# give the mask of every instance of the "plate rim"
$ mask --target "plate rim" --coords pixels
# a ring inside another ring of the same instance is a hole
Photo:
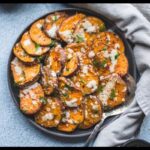
[[[20,38],[23,33],[36,21],[44,17],[45,17],[50,14],[57,12],[61,12],[65,11],[66,12],[71,11],[82,12],[80,13],[90,14],[99,18],[100,18],[105,21],[107,20],[107,24],[108,23],[115,27],[115,28],[123,38],[123,41],[124,39],[126,43],[125,46],[127,46],[129,51],[130,51],[133,63],[134,68],[131,69],[134,69],[133,72],[135,80],[137,80],[137,71],[136,73],[137,68],[134,55],[131,47],[128,41],[125,37],[123,33],[116,25],[113,21],[104,16],[99,13],[92,10],[87,9],[83,8],[69,7],[70,8],[66,8],[54,10],[48,12],[43,15],[42,15],[36,19],[35,19],[25,27],[25,29],[21,31],[21,32],[17,37],[13,45],[12,49],[17,41],[19,41]],[[60,132],[56,132],[47,128],[45,128],[39,125],[34,121],[30,118],[24,114],[23,114],[19,108],[19,105],[13,91],[11,83],[11,79],[10,75],[11,71],[10,66],[11,63],[10,63],[13,56],[13,53],[11,49],[9,56],[7,67],[7,79],[9,90],[9,91],[14,102],[23,116],[34,126],[44,132],[48,134],[54,135],[54,136],[67,138],[69,137],[74,138],[85,137],[90,135],[91,131],[88,131],[83,133],[79,133],[74,135],[73,133],[67,133],[59,131]]]

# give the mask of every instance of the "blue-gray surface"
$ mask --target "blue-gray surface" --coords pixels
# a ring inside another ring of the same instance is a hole
[[[4,5],[0,4],[0,55],[0,111],[0,146],[73,146],[73,147],[77,146],[81,146],[85,139],[69,139],[54,137],[46,134],[39,130],[29,123],[27,119],[21,114],[15,105],[12,99],[8,88],[7,79],[7,66],[8,60],[12,47],[18,36],[24,29],[28,24],[34,22],[32,21],[36,19],[44,14],[49,12],[55,10],[67,7],[66,5],[60,4],[20,4]],[[150,115],[145,120],[142,126],[141,131],[138,138],[144,139],[150,142]]]

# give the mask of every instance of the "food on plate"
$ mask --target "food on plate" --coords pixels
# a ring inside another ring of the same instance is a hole
[[[60,123],[57,128],[59,130],[65,132],[72,132],[76,129],[79,124],[83,122],[84,119],[83,108],[79,107],[77,108],[71,109],[69,108],[63,111],[62,118]]]
[[[84,108],[84,121],[80,124],[79,128],[84,129],[85,129],[89,128],[93,126],[97,123],[101,121],[102,117],[102,105],[99,99],[94,95],[91,95],[84,98],[84,104],[83,102]]]
[[[79,60],[77,54],[73,52],[74,51],[70,49],[66,49],[66,61],[64,66],[65,66],[62,73],[63,76],[68,76],[73,74],[78,68]]]
[[[35,82],[39,79],[40,73],[40,64],[38,64],[30,66],[24,65],[16,56],[11,62],[11,71],[12,71],[15,84],[21,87],[25,87],[23,86],[29,85]]]
[[[46,103],[41,109],[39,112],[35,114],[35,119],[36,123],[40,124],[42,126],[47,127],[45,128],[57,127],[60,122],[62,114],[62,108],[61,103],[59,99],[55,97],[46,97]]]
[[[46,98],[44,98],[44,94],[43,90],[41,86],[37,81],[35,84],[34,82],[34,84],[24,88],[25,89],[21,89],[20,92],[19,96],[20,98],[20,108],[23,113],[30,115],[34,114],[39,111],[42,106],[44,102],[42,101]]]
[[[81,20],[85,17],[85,15],[81,13],[78,13],[65,19],[62,23],[58,31],[58,33],[61,39],[67,43],[71,43],[74,41],[74,37],[73,34],[76,26],[79,22]]]
[[[49,46],[50,45],[52,41],[51,38],[50,38],[44,33],[43,28],[44,23],[44,19],[41,19],[32,24],[30,29],[29,32],[31,39],[36,43],[42,46]]]
[[[75,87],[71,81],[69,81],[63,77],[59,77],[59,86],[60,98],[65,107],[79,107],[77,106],[81,105],[83,98],[82,92]]]
[[[128,82],[133,78],[129,78],[129,67],[128,60],[125,54],[125,46],[121,37],[112,31],[108,30],[103,20],[93,16],[86,15],[82,13],[66,13],[65,11],[52,13],[34,22],[29,28],[29,30],[24,32],[13,48],[13,57],[11,61],[11,73],[16,87],[19,91],[19,99],[20,109],[23,113],[34,117],[35,122],[45,128],[54,128],[62,132],[68,133],[73,132],[78,128],[81,130],[91,128],[101,121],[104,112],[112,110],[126,102],[129,98],[130,94],[135,88],[129,85],[134,82]]]
[[[43,27],[45,32],[50,38],[54,39],[58,39],[58,40],[60,39],[58,34],[58,30],[62,22],[66,19],[68,15],[64,12],[56,12],[56,13],[48,15],[45,19],[44,25]]]
[[[41,46],[38,44],[32,41],[30,36],[29,33],[30,32],[26,32],[22,35],[21,42],[20,40],[21,45],[24,49],[26,52],[27,53],[32,56],[40,56],[44,54],[50,50],[50,47],[45,46]]]
[[[62,49],[59,45],[54,48],[52,49],[51,50],[48,55],[45,61],[46,65],[50,68],[49,69],[57,74],[61,74],[60,73],[62,69],[62,66],[66,58],[66,53],[64,49]]]
[[[58,87],[58,81],[57,76],[55,72],[49,69],[49,67],[45,66],[43,66],[41,70],[41,82],[45,95],[50,95],[54,90],[55,89]]]
[[[25,50],[22,48],[20,43],[19,43],[15,44],[15,45],[13,49],[13,52],[16,57],[21,61],[26,64],[31,65],[36,64],[37,63],[37,59],[36,58],[31,56],[27,54]]]
[[[86,17],[80,21],[77,25],[74,33],[75,41],[76,42],[78,43],[85,42],[90,46],[92,45],[94,38],[96,38],[95,34],[96,36],[96,32],[97,33],[104,31],[106,27],[105,26],[104,22],[100,19],[95,17],[89,16],[87,17]]]
[[[98,91],[97,90],[97,95],[101,102],[102,102],[104,109],[105,110],[109,110],[114,108],[121,104],[123,104],[125,101],[126,94],[127,92],[127,88],[126,84],[122,78],[117,74],[112,74],[106,77],[101,77],[101,78]]]

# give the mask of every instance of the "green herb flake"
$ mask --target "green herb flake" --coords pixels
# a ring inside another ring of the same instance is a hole
[[[70,96],[66,93],[61,94],[63,95],[63,96],[68,98]]]
[[[40,45],[36,43],[35,44],[35,50],[37,51],[40,47]]]
[[[115,60],[116,59],[119,57],[119,53],[118,52],[115,56]]]
[[[93,112],[94,114],[98,114],[100,112],[98,111],[100,110],[97,109],[93,110]]]
[[[55,16],[52,16],[52,20],[55,21],[59,20],[58,19],[57,15],[53,15]]]
[[[76,42],[79,43],[84,42],[84,38],[82,36],[78,35],[76,35]]]
[[[104,87],[105,86],[99,85],[97,90],[98,92],[102,92]]]
[[[107,30],[106,29],[105,25],[104,24],[100,26],[99,29],[100,32]]]
[[[41,62],[43,60],[44,56],[41,56],[37,57],[38,62]]]
[[[100,67],[100,62],[99,61],[95,59],[96,60],[92,60],[94,61],[92,62],[95,67]]]
[[[106,45],[102,50],[104,51],[108,50],[107,49]]]
[[[66,68],[66,71],[69,71],[69,68]]]
[[[65,85],[64,87],[67,88],[67,89],[72,91],[73,89],[73,88],[66,84]]]
[[[49,47],[53,48],[52,47],[56,46],[56,41],[55,40],[51,40],[51,42],[49,46]]]
[[[100,65],[101,68],[104,68],[107,62],[106,60],[103,60]]]
[[[110,96],[111,101],[112,100],[116,97],[116,93],[114,89],[112,89]]]
[[[46,104],[47,103],[47,99],[45,97],[41,97],[40,100],[43,104]]]

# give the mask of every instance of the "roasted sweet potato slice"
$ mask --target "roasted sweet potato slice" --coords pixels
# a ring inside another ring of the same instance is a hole
[[[122,76],[126,75],[128,71],[128,61],[124,53],[119,53],[118,50],[114,49],[108,49],[107,51],[107,49],[104,51],[100,51],[99,53],[95,53],[96,55],[93,60],[93,64],[95,68],[97,68],[98,71],[100,75],[106,76],[112,73],[117,73]]]
[[[50,45],[52,40],[50,39],[52,38],[50,38],[44,33],[42,29],[44,24],[44,19],[41,19],[39,20],[32,24],[32,25],[29,31],[30,36],[33,41],[38,44],[42,46],[46,46]]]
[[[27,54],[23,48],[22,48],[20,43],[18,43],[14,46],[13,51],[14,55],[20,60],[23,62],[28,65],[32,65],[37,63],[37,59],[36,58],[31,56]]]
[[[62,76],[70,76],[71,75],[78,69],[79,61],[77,54],[72,51],[70,51],[66,50],[67,60],[66,58],[65,66],[62,73]]]
[[[39,111],[42,106],[43,102],[42,101],[44,98],[44,93],[42,88],[40,84],[36,82],[36,83],[21,90],[20,91],[20,96],[19,94],[20,100],[20,108],[23,113],[30,115],[34,114],[38,111]]]
[[[63,21],[58,31],[58,33],[61,39],[66,42],[68,43],[72,43],[74,39],[73,34],[74,31],[76,26],[79,22],[81,20],[85,17],[85,15],[81,13],[78,13],[74,15],[69,17]]]
[[[59,130],[65,132],[72,132],[76,129],[79,124],[83,122],[84,119],[83,108],[79,107],[78,108],[70,109],[69,108],[65,110],[64,110],[62,118],[60,123],[57,128]]]
[[[50,47],[45,46],[41,46],[38,44],[37,44],[31,40],[29,33],[30,32],[25,32],[22,37],[20,42],[21,44],[21,45],[28,54],[32,56],[40,56],[44,54],[50,50]]]
[[[43,66],[41,70],[42,76],[41,81],[44,92],[46,95],[50,95],[54,90],[55,89],[57,88],[58,84],[57,76],[55,72],[50,70],[49,67],[45,66]]]
[[[54,97],[48,97],[46,98],[47,100],[46,106],[45,104],[40,111],[36,114],[35,115],[35,119],[36,123],[40,124],[40,125],[45,127],[48,128],[55,127],[60,123],[62,112],[62,107],[60,102],[58,98]]]
[[[35,82],[39,79],[40,71],[40,64],[38,64],[31,66],[24,65],[21,61],[17,60],[19,59],[15,57],[12,61],[11,64],[11,70],[13,75],[14,81],[18,86],[22,87],[30,84]]]
[[[95,38],[95,34],[105,30],[105,26],[103,21],[98,18],[89,16],[90,17],[86,17],[80,21],[77,25],[74,33],[75,41],[75,42],[79,43],[82,42],[86,42],[88,46],[91,46],[93,42],[93,41]]]
[[[63,77],[59,77],[59,91],[61,100],[63,103],[65,107],[79,107],[77,106],[81,105],[83,98],[82,92],[75,88],[75,86],[71,83],[72,82],[67,80],[70,80]]]
[[[114,49],[116,49],[121,52],[124,52],[125,48],[124,44],[121,38],[113,32],[105,31],[106,32],[101,32],[98,34],[97,35],[93,43],[93,49],[98,48],[99,45],[103,44],[107,46],[110,46]]]
[[[50,66],[48,67],[52,70],[50,71],[54,71],[56,74],[60,74],[60,73],[62,69],[62,63],[64,63],[66,58],[66,55],[65,50],[64,50],[60,47],[58,46],[52,49],[51,50],[48,55],[45,62],[47,66]]]
[[[57,39],[59,40],[60,39],[57,32],[58,32],[58,30],[62,22],[66,19],[68,15],[64,12],[56,12],[56,13],[48,15],[45,19],[45,22],[43,27],[45,32],[50,38]]]
[[[84,129],[85,129],[89,128],[93,126],[97,123],[102,119],[102,105],[100,101],[96,96],[91,95],[86,97],[85,96],[84,103],[84,110],[83,108],[84,112],[84,120],[79,126],[79,128]]]
[[[125,98],[127,90],[127,88],[126,84],[119,75],[115,74],[110,74],[112,75],[109,75],[105,77],[101,78],[99,87],[97,93],[98,97],[103,104],[105,110],[110,109],[112,109],[121,104],[125,102]]]

